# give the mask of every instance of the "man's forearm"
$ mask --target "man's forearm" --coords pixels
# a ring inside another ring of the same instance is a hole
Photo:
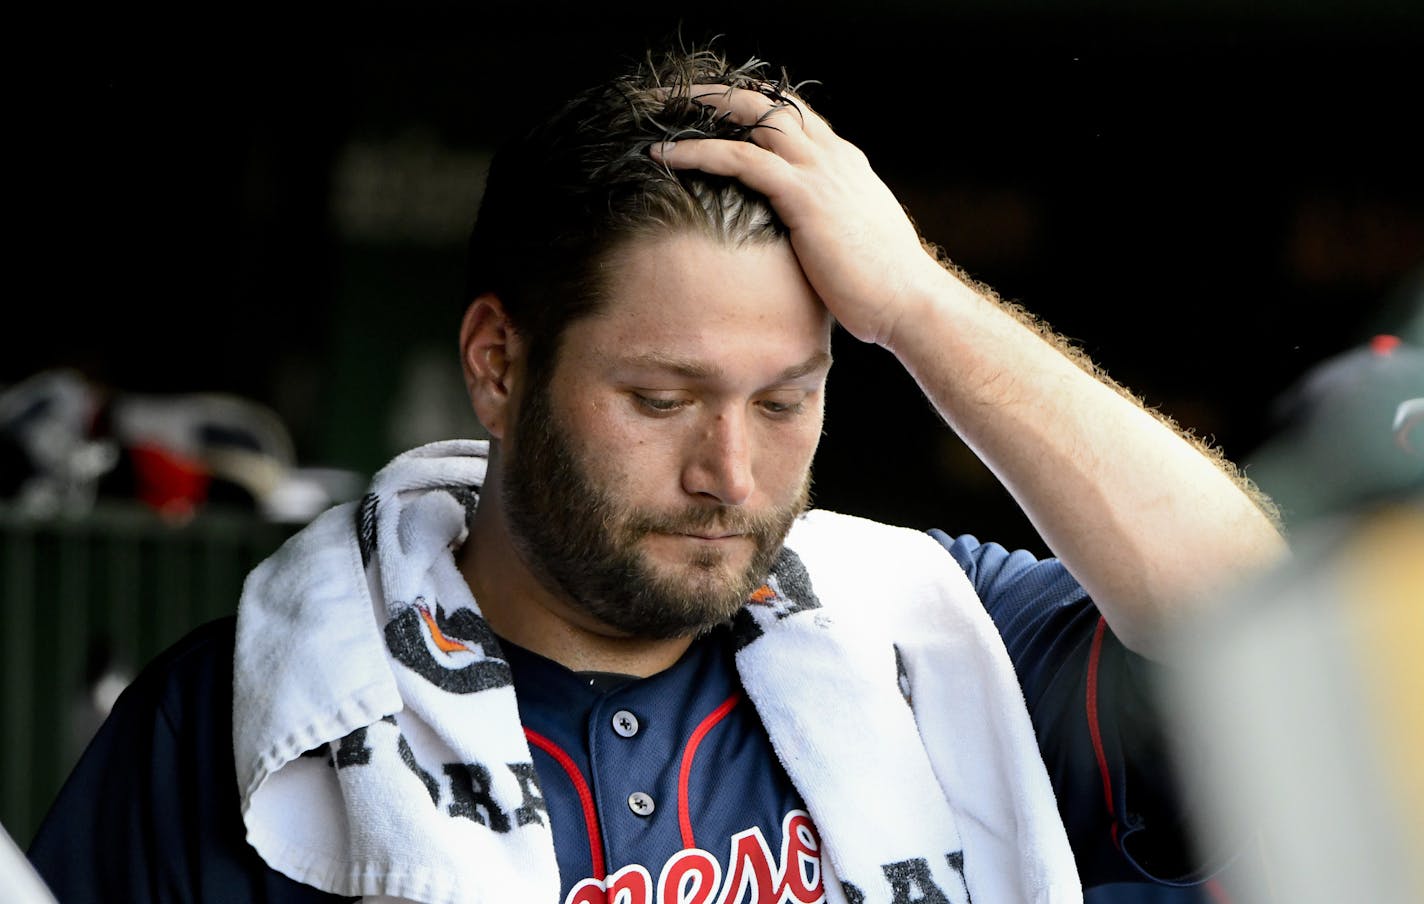
[[[1160,656],[1163,628],[1213,591],[1278,560],[1286,550],[1274,520],[1230,466],[1073,360],[1051,336],[1046,338],[1028,321],[946,269],[941,276],[912,281],[917,293],[884,343],[914,376],[942,416],[1008,488],[1052,550],[1087,589],[1122,642],[1143,655]]]

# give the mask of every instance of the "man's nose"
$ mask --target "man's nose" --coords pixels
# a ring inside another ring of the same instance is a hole
[[[730,406],[709,416],[701,426],[683,474],[683,487],[689,493],[713,499],[725,505],[741,505],[749,500],[754,489],[750,442],[745,412]]]

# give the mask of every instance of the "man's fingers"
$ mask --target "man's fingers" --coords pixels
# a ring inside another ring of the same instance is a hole
[[[775,152],[744,141],[717,139],[692,139],[683,141],[654,143],[649,149],[653,158],[674,169],[693,169],[710,174],[732,177],[769,198],[776,197],[792,174],[792,165]]]
[[[800,136],[815,138],[828,127],[801,99],[788,95],[785,100],[778,100],[753,89],[733,88],[716,84],[701,84],[690,87],[690,96],[695,102],[711,107],[740,125],[761,127],[753,129],[751,138],[757,143],[781,152],[782,148],[793,143]],[[792,141],[783,141],[784,136]]]
[[[750,125],[756,122],[773,107],[772,101],[758,92],[745,89],[737,89],[718,84],[699,84],[689,87],[689,97],[696,103],[713,108],[721,114],[728,115],[736,122],[743,125]]]

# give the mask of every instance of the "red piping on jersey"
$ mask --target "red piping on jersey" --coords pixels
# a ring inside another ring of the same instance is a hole
[[[1219,880],[1214,878],[1205,882],[1205,888],[1211,900],[1215,904],[1232,904],[1232,900]]]
[[[1111,833],[1114,846],[1120,848],[1110,774],[1104,750],[1099,721],[1098,696],[1098,675],[1103,641],[1106,629],[1106,620],[1100,616],[1092,639],[1087,667],[1086,696],[1086,711],[1092,744],[1100,772],[1105,801],[1109,814],[1113,819]]]
[[[572,758],[551,740],[526,727],[524,733],[529,742],[551,756],[565,771],[574,786],[582,807],[589,839],[593,878],[601,882],[606,878],[600,831],[592,795],[587,783]]]
[[[679,822],[684,850],[696,848],[689,810],[689,777],[696,751],[703,738],[735,707],[742,697],[740,689],[722,703],[700,723],[691,735],[684,749],[681,761],[678,784],[678,804]]]

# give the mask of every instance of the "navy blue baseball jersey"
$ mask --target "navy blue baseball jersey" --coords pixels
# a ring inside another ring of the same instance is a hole
[[[632,902],[655,901],[653,885],[665,874],[703,886],[751,884],[747,900],[777,900],[777,879],[798,868],[797,831],[814,831],[799,796],[779,764],[754,709],[742,693],[732,659],[733,646],[725,628],[697,640],[674,666],[647,679],[618,682],[614,676],[586,677],[511,644],[504,645],[515,677],[521,717],[546,797],[566,903],[603,902],[603,882],[630,889]],[[808,904],[820,898],[819,872],[796,886],[809,892],[788,900]],[[714,867],[703,851],[718,858]]]
[[[728,633],[720,629],[698,640],[672,668],[646,679],[580,674],[511,644],[504,644],[551,827],[566,904],[591,904],[615,899],[604,887],[625,891],[629,902],[662,901],[658,879],[729,889],[728,903],[771,900],[782,890],[790,901],[818,901],[820,873],[813,858],[815,829],[738,683]],[[62,901],[306,902],[342,900],[286,878],[267,867],[245,842],[231,751],[232,618],[202,627],[157,659],[126,692],[69,779],[31,847],[30,857]],[[1152,709],[1141,690],[1144,663],[1119,645],[1061,563],[933,532],[966,571],[1003,636],[1021,683],[1085,885],[1152,878],[1179,883],[1197,878],[1196,865],[1186,860],[1177,807]]]

